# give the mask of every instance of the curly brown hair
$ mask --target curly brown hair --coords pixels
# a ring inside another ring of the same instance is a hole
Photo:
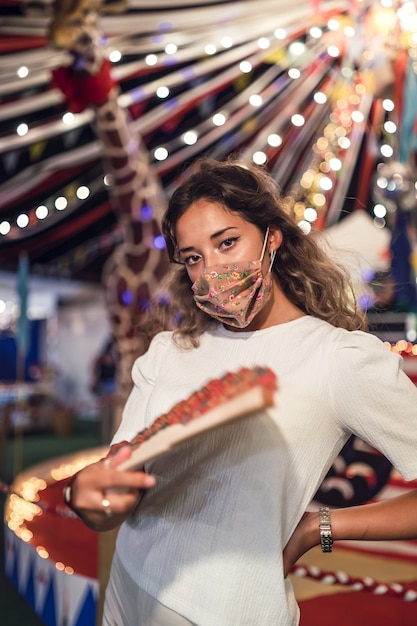
[[[282,233],[283,241],[276,254],[273,270],[281,288],[288,299],[305,313],[322,319],[335,326],[351,330],[366,330],[366,315],[359,309],[355,300],[351,279],[347,270],[330,258],[319,241],[320,233],[314,231],[306,236],[293,218],[282,207],[279,188],[268,172],[259,166],[244,164],[233,158],[225,162],[203,159],[198,161],[192,173],[173,193],[163,219],[162,228],[171,262],[178,263],[177,256],[176,225],[178,220],[193,203],[201,199],[217,203],[258,227],[263,234],[269,225],[276,225]],[[194,303],[190,280],[184,266],[179,266],[170,276],[166,289],[169,298],[164,301],[164,321],[158,321],[159,317],[153,310],[152,317],[152,334],[166,326],[167,317],[171,316],[177,338],[187,339],[193,345],[198,344],[198,337],[213,321],[211,317],[199,310]]]

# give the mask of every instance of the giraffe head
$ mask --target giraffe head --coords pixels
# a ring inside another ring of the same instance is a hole
[[[92,53],[98,42],[100,34],[99,29],[99,18],[102,2],[101,0],[55,0],[54,5],[54,13],[49,28],[49,38],[51,42],[56,48],[75,52],[79,54],[88,56]]]

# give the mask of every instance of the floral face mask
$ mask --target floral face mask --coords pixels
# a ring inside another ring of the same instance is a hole
[[[192,286],[195,302],[200,309],[219,321],[231,326],[242,328],[247,327],[257,314],[265,305],[272,293],[273,284],[271,272],[276,253],[275,249],[271,254],[270,266],[267,275],[263,278],[262,269],[262,263],[266,248],[269,229],[267,229],[260,259],[256,261],[245,261],[233,263],[219,264],[205,268],[201,277]]]

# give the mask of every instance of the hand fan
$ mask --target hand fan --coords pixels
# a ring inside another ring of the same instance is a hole
[[[277,380],[273,371],[263,367],[252,368],[242,368],[236,372],[230,372],[219,378],[210,380],[205,386],[195,392],[188,398],[174,405],[169,412],[160,416],[147,428],[141,431],[129,442],[123,442],[112,447],[113,452],[123,445],[129,445],[133,449],[131,457],[117,467],[123,470],[140,468],[145,463],[165,453],[181,442],[192,437],[233,420],[253,414],[273,404],[274,393],[277,388]]]

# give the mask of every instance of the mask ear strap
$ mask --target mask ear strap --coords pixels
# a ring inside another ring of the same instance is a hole
[[[274,249],[270,254],[270,261],[269,270],[267,271],[271,272],[273,266],[277,251],[277,249]]]
[[[269,227],[268,225],[266,232],[263,245],[262,252],[261,251],[260,261],[262,261],[264,257],[265,252],[268,240],[269,231]]]

